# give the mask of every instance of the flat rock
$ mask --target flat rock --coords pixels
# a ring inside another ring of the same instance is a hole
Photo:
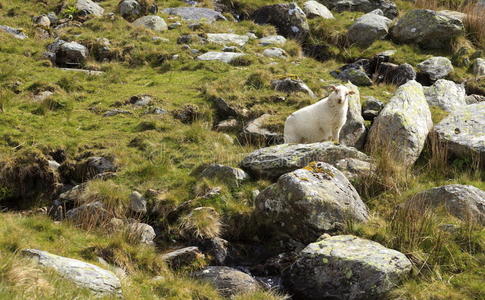
[[[192,7],[178,7],[174,8],[167,8],[162,11],[165,13],[171,15],[176,15],[181,17],[185,20],[192,21],[205,21],[211,23],[218,20],[226,20],[226,18],[220,13],[214,10],[208,8]]]
[[[282,143],[283,141],[283,135],[280,133],[276,133],[269,130],[264,127],[264,123],[272,116],[269,114],[263,114],[263,115],[251,121],[244,127],[242,132],[238,137],[239,141],[243,144],[251,144],[259,146],[265,146]]]
[[[466,94],[464,85],[460,85],[448,80],[443,79],[439,79],[430,87],[424,88],[424,93],[427,101],[430,106],[435,106],[449,112],[460,106],[467,105],[465,100]]]
[[[249,38],[247,35],[242,35],[227,33],[211,33],[207,34],[207,40],[210,42],[224,45],[229,44],[235,44],[241,46],[245,45],[248,42]]]
[[[244,53],[224,52],[215,52],[211,51],[203,54],[197,57],[198,60],[207,61],[220,61],[225,63],[229,63],[233,61],[235,59],[239,57],[241,57],[245,55]]]
[[[0,31],[4,32],[9,34],[15,38],[22,40],[28,38],[28,36],[19,29],[18,29],[3,25],[0,25]]]
[[[286,285],[299,299],[317,300],[324,299],[380,299],[389,291],[395,287],[410,273],[412,265],[408,258],[402,253],[385,247],[378,243],[368,240],[349,235],[340,235],[326,238],[321,241],[309,244],[306,248],[302,250],[296,262],[284,272],[283,280]]]
[[[23,254],[36,260],[41,265],[53,269],[62,276],[67,279],[70,280],[80,287],[87,288],[97,294],[104,295],[113,294],[122,296],[121,285],[117,276],[111,272],[94,265],[78,260],[55,255],[44,251],[33,249],[26,249],[22,251]]]

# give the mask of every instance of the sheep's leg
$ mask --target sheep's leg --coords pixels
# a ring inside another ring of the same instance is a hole
[[[337,127],[333,129],[332,134],[332,140],[333,140],[335,144],[340,144],[340,134],[341,128]]]

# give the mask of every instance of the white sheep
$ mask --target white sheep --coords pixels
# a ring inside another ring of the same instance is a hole
[[[328,97],[292,113],[286,120],[284,130],[284,143],[309,143],[320,142],[328,140],[332,140],[338,143],[340,132],[347,119],[348,103],[348,96],[355,93],[342,85],[337,86],[331,86],[332,92]]]

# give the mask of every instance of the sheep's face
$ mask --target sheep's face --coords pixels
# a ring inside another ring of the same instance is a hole
[[[344,104],[348,100],[348,96],[354,94],[354,91],[349,90],[348,88],[342,85],[338,85],[340,86],[332,86],[330,87],[333,92],[331,93],[330,97],[335,100],[338,104]]]

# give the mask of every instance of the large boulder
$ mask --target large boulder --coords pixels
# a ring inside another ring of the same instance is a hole
[[[245,55],[244,53],[228,52],[217,52],[211,51],[203,54],[197,57],[197,60],[208,61],[218,61],[226,63],[230,63],[236,59]]]
[[[398,9],[396,5],[393,1],[387,0],[322,0],[320,2],[330,9],[335,10],[339,12],[346,11],[359,11],[367,13],[372,11],[376,9],[380,9],[384,14],[387,18],[393,19],[398,16]]]
[[[88,263],[78,260],[55,255],[44,251],[33,249],[26,249],[21,252],[25,255],[34,259],[41,265],[54,270],[63,277],[73,282],[78,286],[92,290],[95,293],[99,295],[107,295],[112,294],[121,296],[121,286],[120,281],[116,275],[109,271]]]
[[[142,27],[155,31],[160,32],[168,30],[168,27],[164,19],[158,16],[153,15],[151,16],[144,16],[135,20],[132,24],[137,27]]]
[[[345,223],[349,221],[364,222],[368,220],[368,209],[353,186],[341,172],[329,164],[321,162],[313,162],[306,167],[283,175],[272,185],[263,190],[256,198],[256,211],[281,231],[286,233],[298,241],[307,242],[314,240],[325,232],[333,232],[343,229]]]
[[[205,21],[209,23],[219,20],[226,20],[226,18],[220,13],[214,10],[208,8],[194,7],[178,7],[174,8],[167,8],[163,10],[163,12],[170,15],[174,15],[179,16],[185,20],[190,21]]]
[[[251,17],[257,24],[270,24],[276,27],[278,31],[278,33],[288,38],[294,38],[299,40],[303,40],[309,35],[310,31],[306,16],[302,9],[295,3],[291,3],[287,4],[279,4],[262,7],[254,12]]]
[[[417,194],[405,203],[410,206],[409,207],[421,209],[432,208],[443,206],[450,213],[456,217],[463,220],[471,220],[479,223],[483,225],[485,224],[485,191],[470,185],[451,184],[430,189]]]
[[[433,128],[434,138],[437,139],[439,147],[442,147],[446,153],[469,160],[479,161],[483,165],[485,165],[485,116],[483,112],[485,111],[485,102],[458,107],[450,114]]]
[[[308,18],[317,18],[330,19],[334,19],[334,17],[330,10],[327,7],[320,3],[316,1],[312,0],[304,2],[303,10]]]
[[[246,156],[241,163],[241,167],[249,173],[257,177],[272,179],[276,179],[280,176],[284,174],[306,166],[311,162],[316,161],[322,161],[336,166],[339,161],[350,158],[366,162],[371,162],[370,157],[354,148],[341,145],[336,145],[331,142],[322,142],[324,143],[302,144],[283,144],[260,149],[253,152]]]
[[[388,155],[400,165],[407,167],[411,166],[418,158],[424,146],[428,134],[432,127],[431,113],[422,88],[421,84],[415,81],[410,81],[399,87],[395,94],[374,121],[368,135],[367,146],[369,151]]]
[[[364,120],[361,113],[362,107],[361,109],[360,95],[359,91],[357,87],[351,83],[344,84],[350,90],[354,92],[354,94],[349,96],[348,97],[349,106],[347,114],[347,118],[346,122],[342,128],[340,134],[340,142],[344,145],[357,148],[358,149],[362,149],[364,145],[365,141],[366,133],[366,129],[364,124]]]
[[[103,16],[104,10],[99,4],[90,0],[77,0],[75,6],[80,13],[80,14],[85,15],[91,15],[99,17]]]
[[[429,105],[438,107],[446,111],[453,111],[457,107],[461,106],[466,105],[465,97],[466,97],[465,87],[461,84],[457,84],[452,81],[447,80],[443,79],[439,79],[430,87],[424,87],[424,93]]]
[[[396,41],[404,43],[417,43],[422,47],[428,49],[448,49],[452,40],[456,37],[464,33],[464,26],[461,20],[439,12],[427,9],[417,9],[415,10],[411,10],[401,17],[391,31],[392,36]]]
[[[433,57],[426,60],[418,64],[417,68],[420,74],[420,75],[424,75],[425,79],[433,82],[437,80],[445,77],[454,70],[453,66],[451,62],[447,57],[441,57]]]
[[[195,278],[208,282],[215,286],[218,291],[225,297],[230,297],[237,294],[255,291],[259,288],[259,284],[257,280],[245,273],[233,268],[222,266],[209,266],[195,273]]]
[[[241,35],[229,33],[210,33],[206,35],[209,42],[226,45],[227,44],[235,44],[241,46],[245,45],[248,42],[249,38],[247,35]]]
[[[24,39],[28,38],[28,37],[22,30],[14,28],[4,25],[0,25],[0,31],[3,32],[4,32],[14,37],[15,38],[23,40]]]
[[[48,46],[48,54],[53,62],[57,65],[63,67],[75,67],[73,68],[82,67],[85,63],[89,54],[88,50],[85,46],[80,44],[76,42],[68,42],[61,40],[57,40]]]
[[[350,43],[355,44],[361,47],[365,48],[370,46],[374,41],[383,39],[387,36],[389,29],[392,20],[384,16],[383,17],[383,12],[379,9],[378,9],[364,15],[356,20],[349,28],[347,36]]]
[[[249,175],[244,171],[242,169],[236,168],[231,167],[219,164],[212,164],[203,170],[200,175],[203,178],[210,178],[210,179],[214,178],[237,186],[242,182],[249,179]]]
[[[397,286],[402,279],[411,271],[412,264],[406,256],[399,252],[385,247],[378,243],[368,240],[349,235],[341,235],[326,238],[321,241],[309,244],[306,248],[302,250],[296,262],[284,272],[284,282],[291,292],[300,299],[316,300],[323,299],[381,299],[388,291]]]
[[[283,136],[281,133],[277,133],[265,128],[265,122],[272,116],[269,114],[263,114],[263,115],[251,121],[244,127],[242,132],[238,137],[239,141],[243,144],[251,144],[259,146],[266,146],[275,144],[279,144],[283,142]]]

